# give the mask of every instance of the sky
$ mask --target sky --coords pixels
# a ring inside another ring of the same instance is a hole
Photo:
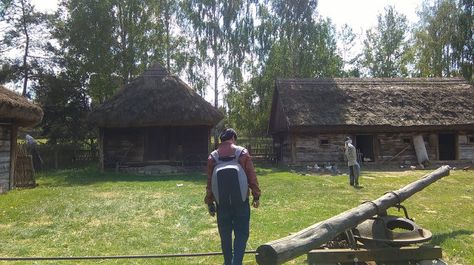
[[[338,28],[347,23],[354,31],[354,33],[360,34],[377,25],[377,16],[384,13],[384,8],[389,5],[394,6],[396,11],[406,16],[409,23],[415,23],[417,20],[417,15],[416,11],[421,8],[422,0],[319,0],[317,9],[322,17],[329,17],[336,26]]]
[[[349,24],[357,34],[361,30],[365,30],[375,25],[377,21],[377,14],[383,13],[385,7],[392,4],[398,12],[405,14],[410,22],[415,22],[417,18],[416,11],[421,5],[422,0],[319,0],[317,9],[322,16],[331,18],[331,19],[337,26],[341,26],[345,23]],[[36,7],[43,11],[48,11],[53,12],[57,7],[58,0],[32,0]]]

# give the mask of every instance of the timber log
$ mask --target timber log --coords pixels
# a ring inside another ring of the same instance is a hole
[[[315,224],[294,234],[262,245],[257,248],[256,260],[259,265],[278,265],[305,254],[331,240],[341,233],[347,230],[355,227],[366,220],[378,214],[383,214],[389,208],[399,204],[416,193],[445,176],[449,176],[450,166],[443,166],[430,173],[398,190],[389,192],[374,201],[370,201],[363,203],[357,207],[353,208],[333,217]]]

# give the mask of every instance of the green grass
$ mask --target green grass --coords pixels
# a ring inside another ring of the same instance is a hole
[[[202,174],[166,176],[141,176],[121,174],[101,173],[94,169],[88,169],[56,171],[42,174],[37,179],[39,186],[33,189],[14,190],[0,196],[0,257],[37,256],[49,257],[54,256],[142,255],[178,253],[218,252],[220,247],[215,218],[210,217],[203,202],[206,177]],[[254,250],[261,244],[283,237],[356,206],[364,201],[376,199],[388,191],[398,189],[430,172],[424,171],[383,172],[363,171],[361,179],[362,189],[353,189],[348,185],[347,176],[305,176],[277,169],[257,168],[262,194],[260,209],[252,209],[251,234],[248,244],[248,250]],[[451,171],[451,175],[433,184],[404,202],[410,215],[415,218],[418,224],[433,232],[432,244],[442,246],[445,260],[450,264],[474,264],[474,177],[472,171]],[[61,261],[60,264],[221,264],[222,257],[194,257],[196,258],[82,261]],[[256,264],[253,255],[246,255],[244,264]],[[304,264],[304,256],[288,263],[293,264]],[[34,264],[58,264],[59,261],[39,261]],[[26,262],[4,262],[0,264],[33,264]]]

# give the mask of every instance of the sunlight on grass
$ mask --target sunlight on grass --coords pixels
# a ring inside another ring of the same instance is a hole
[[[19,189],[0,196],[0,257],[25,256],[59,256],[126,255],[216,252],[221,251],[215,218],[209,216],[203,202],[206,178],[202,173],[170,176],[144,176],[108,173],[101,173],[91,168],[76,170],[62,170],[40,174],[37,181],[39,186],[33,189]],[[362,189],[354,189],[348,185],[347,175],[332,176],[328,175],[303,175],[273,168],[257,168],[262,191],[261,208],[252,210],[251,233],[247,249],[254,250],[261,244],[283,237],[354,207],[367,200],[374,200],[389,191],[398,189],[430,172],[430,170],[390,172],[363,171],[361,178]],[[473,199],[474,183],[472,173],[464,171],[452,171],[451,175],[428,187],[403,203],[419,225],[433,232],[432,244],[443,247],[444,259],[451,264],[474,264],[474,216]],[[221,264],[222,257],[198,257],[194,258],[155,260],[101,260],[100,264]],[[59,264],[97,264],[98,261],[64,262]],[[246,255],[245,264],[256,264],[253,255]],[[301,257],[287,264],[304,264],[305,257]],[[395,210],[389,211],[393,214],[403,215]],[[44,261],[40,264],[58,264]],[[31,264],[17,262],[8,264]]]

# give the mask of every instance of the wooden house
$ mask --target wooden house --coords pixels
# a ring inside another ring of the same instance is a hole
[[[326,162],[344,162],[344,140],[348,136],[352,138],[363,162],[385,163],[390,162],[410,162],[415,164],[420,162],[417,146],[421,146],[428,160],[474,160],[474,87],[463,79],[455,78],[336,78],[332,79],[281,79],[276,81],[269,124],[269,132],[272,136],[279,161],[288,164],[310,164]]]
[[[0,86],[0,193],[4,193],[14,187],[14,173],[17,142],[18,127],[33,127],[41,121],[43,116],[43,112],[40,107],[30,102],[24,97],[4,87]]]
[[[151,165],[189,165],[203,163],[207,160],[210,138],[210,130],[224,117],[221,113],[200,96],[190,87],[177,77],[169,74],[161,65],[157,64],[126,85],[107,101],[93,110],[89,118],[99,129],[99,152],[101,167],[107,169],[118,167],[139,167]]]

